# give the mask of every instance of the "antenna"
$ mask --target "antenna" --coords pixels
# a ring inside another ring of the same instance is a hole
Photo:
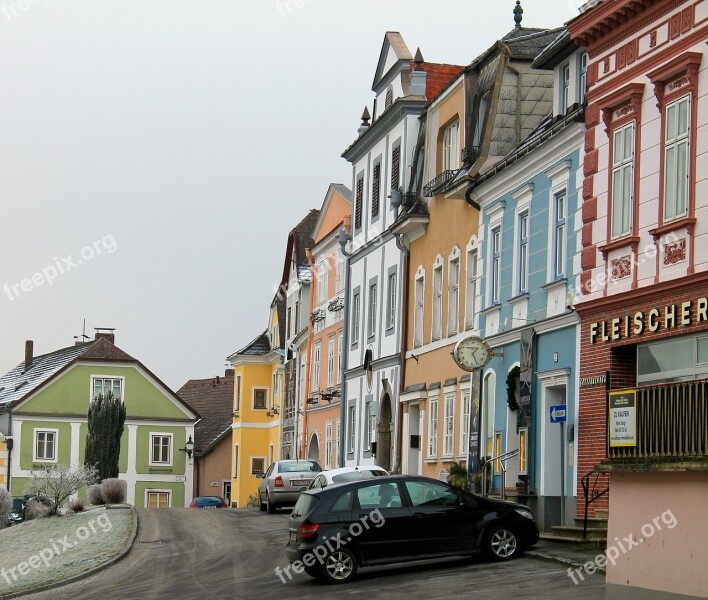
[[[74,337],[73,335],[73,339],[77,339],[85,340],[90,338],[85,334],[86,324],[86,320],[84,317],[83,322],[82,334],[79,336],[75,335]]]

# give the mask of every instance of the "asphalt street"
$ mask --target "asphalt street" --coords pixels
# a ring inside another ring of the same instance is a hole
[[[92,600],[135,599],[147,600],[180,598],[205,600],[298,598],[303,600],[339,597],[354,598],[422,598],[426,599],[451,598],[506,600],[510,598],[599,600],[604,598],[604,577],[592,576],[575,586],[562,566],[523,557],[507,563],[488,563],[480,558],[438,561],[362,569],[357,579],[348,585],[332,586],[316,581],[302,573],[283,583],[274,568],[288,565],[283,548],[287,539],[287,512],[271,515],[248,509],[188,509],[138,510],[139,530],[133,548],[122,561],[85,580],[41,593],[23,596],[29,600],[68,598]]]

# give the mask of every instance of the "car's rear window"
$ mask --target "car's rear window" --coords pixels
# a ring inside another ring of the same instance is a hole
[[[280,464],[279,473],[303,472],[319,472],[323,470],[318,463],[314,461],[299,461],[295,462],[284,462]]]
[[[336,475],[332,477],[333,483],[337,483],[362,479],[368,479],[374,477],[387,475],[385,471],[377,470],[370,470],[366,469],[364,470],[347,472]]]
[[[307,515],[311,510],[319,501],[319,499],[309,494],[301,493],[295,505],[291,514],[291,517],[295,518]]]

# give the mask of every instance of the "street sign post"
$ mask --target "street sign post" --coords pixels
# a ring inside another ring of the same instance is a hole
[[[550,424],[556,423],[560,424],[560,464],[561,468],[560,481],[561,492],[560,496],[561,506],[561,526],[565,525],[565,467],[564,463],[565,437],[565,424],[567,420],[567,404],[555,405],[550,407]]]

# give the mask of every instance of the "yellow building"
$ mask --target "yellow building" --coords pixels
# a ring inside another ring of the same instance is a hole
[[[282,315],[285,305],[285,298],[278,294],[271,303],[269,327],[245,347],[227,358],[234,369],[234,391],[232,437],[232,474],[231,501],[233,506],[244,507],[250,503],[255,506],[260,477],[272,462],[280,457],[281,413],[283,385],[283,360],[284,354],[282,346],[284,321]]]
[[[0,432],[0,488],[7,487],[7,471],[9,462],[8,459],[8,452],[7,443],[5,438]]]

